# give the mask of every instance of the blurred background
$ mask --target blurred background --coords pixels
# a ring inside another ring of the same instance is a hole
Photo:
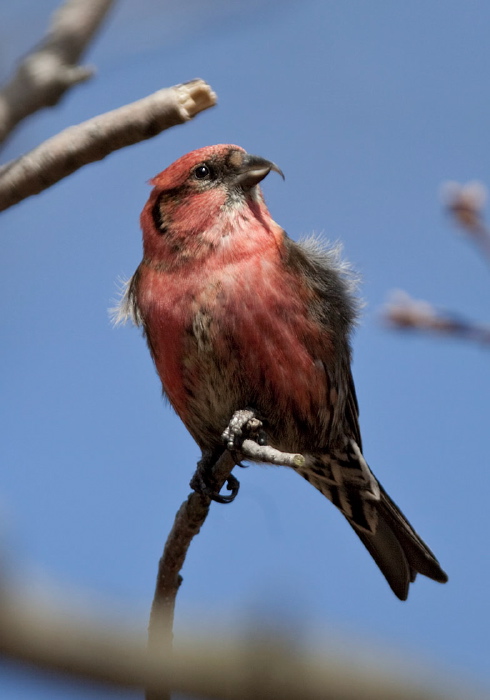
[[[398,3],[351,0],[165,2],[125,0],[118,3],[85,58],[99,70],[93,80],[70,91],[60,106],[31,117],[13,135],[1,154],[6,162],[62,129],[168,86],[201,76],[218,92],[218,105],[192,121],[86,167],[50,189],[3,213],[0,266],[2,389],[0,511],[4,562],[19,586],[57,596],[60,591],[145,626],[152,598],[158,558],[199,456],[198,448],[161,397],[160,385],[140,332],[132,327],[112,328],[107,311],[117,299],[118,280],[130,277],[141,259],[139,214],[150,191],[146,181],[185,152],[213,143],[235,143],[280,165],[287,181],[271,175],[262,185],[272,215],[295,239],[313,232],[343,242],[345,255],[362,275],[365,311],[354,341],[354,373],[359,397],[365,454],[376,475],[438,557],[450,580],[444,587],[420,576],[405,603],[399,602],[345,520],[317,491],[288,469],[255,466],[239,471],[241,494],[232,506],[215,505],[187,558],[177,603],[176,634],[198,620],[238,630],[256,620],[285,627],[306,640],[350,639],[456,675],[489,685],[488,508],[489,479],[488,444],[489,351],[472,343],[392,332],[380,322],[380,308],[395,287],[478,320],[488,318],[489,266],[449,221],[438,198],[442,181],[478,179],[490,184],[490,94],[488,85],[490,5],[477,0]],[[59,0],[19,0],[0,7],[0,77],[6,81],[17,59],[41,39]],[[89,689],[62,684],[42,674],[0,664],[0,694],[5,698],[69,700],[90,697]]]

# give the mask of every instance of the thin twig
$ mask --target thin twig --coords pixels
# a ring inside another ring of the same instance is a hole
[[[245,459],[250,459],[258,462],[271,463],[269,464],[288,466],[294,468],[302,467],[305,463],[305,459],[303,455],[296,453],[285,453],[278,450],[267,445],[260,445],[253,440],[248,438],[243,440],[240,450],[241,456]]]
[[[243,459],[250,459],[254,461],[286,466],[296,468],[304,466],[305,462],[303,455],[295,453],[284,453],[272,447],[268,446],[263,424],[252,409],[238,409],[234,413],[222,435],[222,439],[229,450],[233,453],[240,453]]]
[[[9,83],[0,92],[0,143],[4,141],[18,123],[31,114],[43,108],[57,104],[66,91],[81,82],[88,80],[93,74],[94,68],[76,65],[113,4],[114,0],[68,0],[53,15],[51,25],[45,38],[36,48],[23,59]]]
[[[29,153],[0,167],[0,212],[32,195],[37,194],[87,164],[102,159],[114,151],[152,137],[172,126],[186,122],[202,111],[216,104],[216,95],[204,80],[197,79],[190,82],[161,90],[145,98],[66,129],[48,140]]]
[[[262,422],[256,418],[252,410],[243,409],[235,412],[222,436],[228,448],[224,450],[218,460],[214,463],[215,457],[211,455],[203,455],[190,486],[195,489],[179,509],[165,545],[163,554],[159,562],[156,586],[150,617],[148,636],[150,649],[159,649],[164,656],[168,656],[172,650],[172,631],[176,597],[182,581],[181,570],[184,564],[187,551],[194,536],[198,534],[208,514],[211,501],[210,497],[199,492],[202,487],[210,493],[218,494],[226,480],[230,489],[229,477],[237,459],[247,459],[296,468],[304,465],[305,459],[302,455],[284,453],[265,444],[260,444],[250,437],[243,439],[243,431],[267,443],[267,435],[261,430]],[[157,696],[147,693],[147,700],[166,700],[166,696]],[[240,438],[240,446],[234,449],[235,439]]]
[[[208,514],[211,500],[208,496],[193,491],[183,503],[176,515],[173,526],[168,536],[159,564],[154,598],[151,611],[149,627],[149,645],[162,647],[168,644],[171,634],[176,596],[182,581],[181,570],[184,564],[186,555],[192,540],[199,532]],[[229,452],[225,451],[216,464],[212,472],[212,485],[218,493],[236,464]],[[162,646],[162,635],[164,642]]]
[[[209,497],[193,491],[183,503],[176,515],[173,526],[168,536],[159,564],[155,591],[151,611],[148,632],[148,647],[150,652],[160,655],[162,659],[168,659],[172,653],[172,632],[176,597],[183,579],[180,573],[185,561],[186,555],[193,538],[198,534],[208,514],[211,501]],[[228,451],[224,451],[210,474],[210,485],[216,492],[220,491],[235,465],[235,461]],[[170,697],[167,691],[147,689],[146,696],[147,700],[166,700]]]
[[[428,333],[471,340],[486,346],[490,345],[490,324],[473,322],[452,311],[438,310],[427,301],[412,299],[405,291],[396,291],[382,312],[382,319],[395,329],[422,331]],[[475,180],[464,185],[456,182],[445,182],[440,191],[446,208],[455,222],[479,248],[482,254],[490,261],[490,230],[484,222],[483,208],[487,197],[486,187],[481,183]]]
[[[176,596],[182,581],[181,571],[192,539],[198,534],[208,514],[211,501],[210,497],[194,491],[181,506],[176,515],[173,526],[168,536],[159,564],[155,592],[151,610],[148,634],[149,648],[158,647],[163,654],[170,653],[172,645],[172,631]],[[216,463],[206,469],[206,485],[213,493],[220,493],[223,484],[227,481],[236,462],[237,457],[296,468],[304,465],[305,459],[302,455],[285,453],[266,445],[260,445],[253,439],[245,438],[234,458],[226,449]],[[191,483],[191,487],[202,483],[203,459],[199,464]]]

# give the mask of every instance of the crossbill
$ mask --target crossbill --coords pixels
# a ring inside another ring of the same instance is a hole
[[[358,306],[348,272],[335,250],[323,249],[315,242],[294,243],[271,217],[258,184],[272,169],[282,174],[275,164],[232,145],[217,145],[196,150],[180,158],[152,180],[154,188],[142,213],[143,259],[129,283],[120,311],[142,327],[166,396],[205,455],[223,452],[222,434],[236,410],[251,409],[263,423],[269,445],[283,452],[303,454],[306,463],[295,470],[339,508],[376,562],[395,594],[404,601],[410,584],[419,573],[441,583],[448,579],[435,557],[373,475],[364,458],[358,419],[358,404],[351,372],[350,336]]]

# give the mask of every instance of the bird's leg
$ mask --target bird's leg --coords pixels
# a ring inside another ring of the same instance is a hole
[[[225,450],[220,448],[217,450],[203,450],[201,460],[198,462],[196,471],[190,483],[190,487],[195,491],[219,503],[231,503],[236,497],[238,493],[240,484],[238,480],[230,473],[226,480],[227,489],[232,492],[228,495],[221,495],[216,488],[213,470],[217,462]]]
[[[263,446],[267,445],[267,437],[263,427],[263,423],[256,415],[255,411],[251,409],[243,409],[235,412],[229,422],[228,426],[221,435],[227,449],[238,466],[244,467],[239,458],[244,439],[252,440],[256,445]],[[219,448],[212,450],[203,450],[202,457],[198,463],[196,471],[190,483],[191,488],[197,492],[206,496],[219,503],[231,503],[239,492],[239,481],[230,473],[226,480],[227,489],[232,492],[228,495],[221,495],[216,489],[215,482],[214,467],[226,448]]]

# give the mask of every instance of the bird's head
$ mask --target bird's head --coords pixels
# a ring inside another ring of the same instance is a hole
[[[227,237],[235,230],[241,230],[240,222],[251,222],[258,217],[262,220],[270,218],[258,185],[272,169],[283,177],[282,171],[272,162],[261,157],[248,154],[242,147],[231,145],[215,145],[193,151],[183,156],[151,180],[154,188],[141,216],[145,253],[146,257],[161,259],[182,253],[189,257],[207,246],[216,246],[220,239]]]

